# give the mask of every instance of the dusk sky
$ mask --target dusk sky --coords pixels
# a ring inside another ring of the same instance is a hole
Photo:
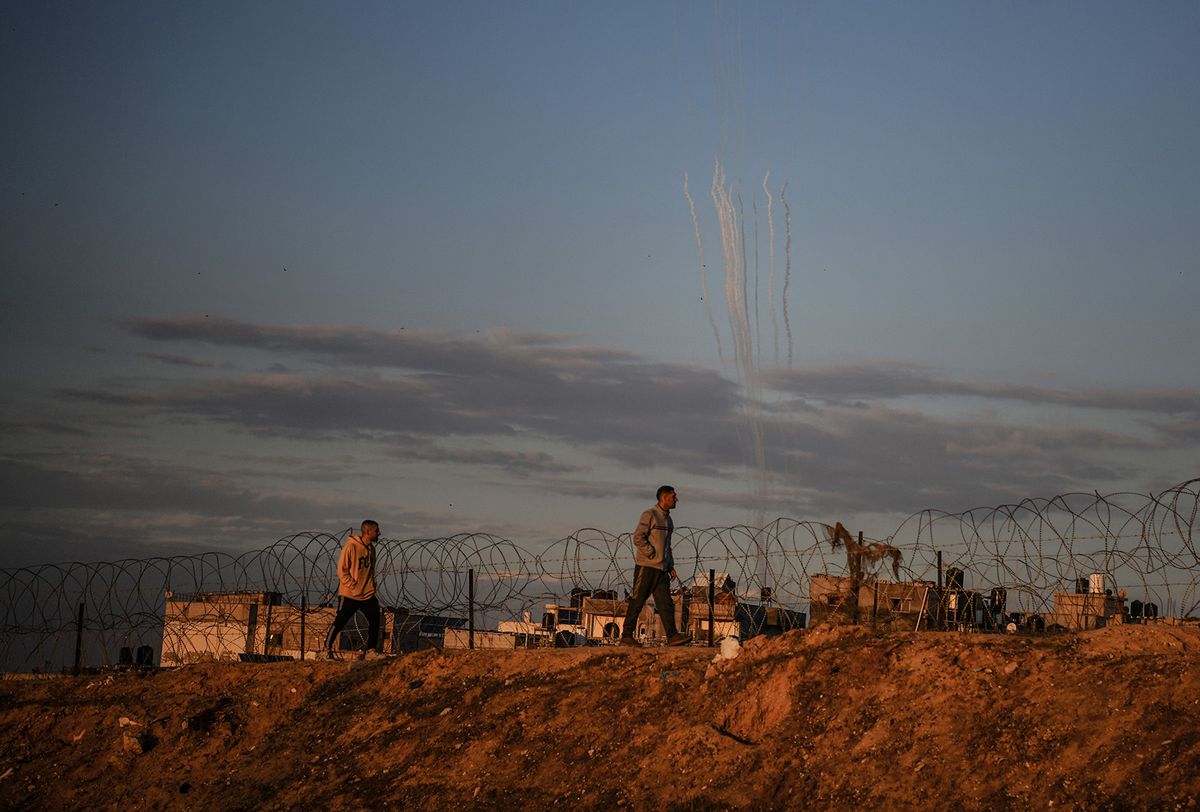
[[[662,482],[679,488],[678,526],[726,526],[783,517],[834,522],[881,537],[919,509],[958,511],[1068,492],[1159,491],[1200,474],[1200,4],[1193,2],[955,2],[652,3],[638,2],[144,3],[6,2],[0,10],[0,220],[3,396],[0,400],[0,567],[202,550],[249,551],[301,530],[339,531],[371,516],[393,540],[486,531],[533,549],[585,527],[628,533]]]

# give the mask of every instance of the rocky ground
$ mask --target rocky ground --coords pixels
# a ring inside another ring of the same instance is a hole
[[[810,630],[750,641],[736,658],[715,663],[710,648],[427,652],[365,663],[212,664],[159,671],[0,682],[0,809],[546,809],[1028,809],[1190,809],[1200,793],[1200,631],[1188,626],[1117,626],[1079,635],[1029,637],[926,632],[879,634],[852,628]]]

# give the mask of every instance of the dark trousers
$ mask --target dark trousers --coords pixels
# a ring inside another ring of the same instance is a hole
[[[326,639],[325,646],[327,650],[333,649],[336,638],[356,612],[361,611],[367,619],[368,629],[367,650],[375,650],[378,644],[380,628],[381,609],[376,596],[372,596],[364,600],[357,600],[339,596],[339,607]]]
[[[623,625],[622,637],[635,637],[637,619],[647,599],[653,596],[657,613],[661,619],[668,638],[677,632],[674,614],[674,606],[670,591],[670,572],[650,567],[638,565],[635,569],[633,585],[628,601],[628,606]]]

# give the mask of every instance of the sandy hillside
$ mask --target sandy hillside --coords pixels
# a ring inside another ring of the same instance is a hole
[[[1191,808],[1200,792],[1200,633],[1195,628],[1119,626],[1082,635],[1035,638],[934,633],[873,634],[859,629],[820,629],[751,641],[734,660],[713,664],[713,649],[593,649],[504,652],[427,652],[374,662],[205,665],[144,674],[122,673],[0,684],[0,809],[354,809],[709,809],[988,808]]]

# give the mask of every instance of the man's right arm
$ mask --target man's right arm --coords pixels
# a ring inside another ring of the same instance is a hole
[[[346,544],[342,549],[339,561],[338,571],[341,584],[351,589],[355,587],[355,558],[350,549],[350,545]]]

